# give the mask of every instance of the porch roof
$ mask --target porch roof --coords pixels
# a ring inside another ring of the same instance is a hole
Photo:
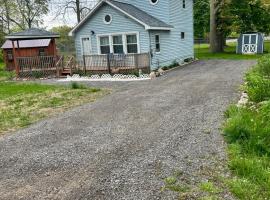
[[[69,34],[71,37],[76,31],[76,30],[80,28],[87,20],[91,18],[92,15],[105,3],[106,3],[112,7],[126,15],[144,26],[146,30],[170,30],[174,27],[158,19],[133,5],[126,3],[116,1],[112,0],[103,0],[98,3],[84,19],[78,24],[77,24]]]
[[[44,47],[48,47],[51,41],[51,39],[36,39],[34,40],[21,40],[17,41],[19,42],[19,47],[22,48],[29,48]],[[10,49],[14,48],[12,46],[12,42],[11,40],[7,40],[2,46],[1,48],[4,49]],[[19,48],[17,46],[17,42],[14,43],[15,48]]]

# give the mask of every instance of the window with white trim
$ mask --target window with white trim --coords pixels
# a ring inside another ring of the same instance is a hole
[[[108,14],[104,16],[104,23],[107,24],[111,24],[112,20],[112,16],[109,14]]]
[[[100,53],[103,54],[109,54],[110,52],[110,45],[109,36],[103,36],[99,38],[100,40],[99,39],[100,43]]]
[[[160,1],[158,0],[149,0],[150,2],[150,4],[155,5]]]
[[[185,10],[186,6],[186,0],[183,0],[183,7]]]
[[[155,35],[155,52],[158,53],[160,52],[160,35]]]
[[[138,53],[138,41],[137,34],[129,34],[131,35],[126,35],[127,51],[127,53]]]
[[[122,35],[116,35],[111,37],[113,37],[113,53],[118,54],[123,54],[124,52],[123,40],[122,37],[123,39]]]

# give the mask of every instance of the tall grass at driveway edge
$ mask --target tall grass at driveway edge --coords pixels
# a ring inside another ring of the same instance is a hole
[[[229,155],[229,166],[234,177],[227,180],[226,181],[231,191],[237,198],[245,200],[249,199],[260,200],[270,199],[270,55],[266,55],[259,59],[258,64],[248,71],[245,77],[245,83],[242,88],[249,95],[249,101],[247,105],[240,107],[235,105],[231,106],[226,112],[225,115],[227,119],[224,128],[225,137],[229,145],[228,149]]]

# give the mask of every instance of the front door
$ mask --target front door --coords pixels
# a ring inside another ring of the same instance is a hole
[[[85,55],[91,55],[91,42],[89,37],[85,37],[83,38],[82,39],[82,54]]]
[[[257,52],[257,45],[258,35],[256,34],[244,34],[243,36],[242,53],[245,54],[256,54]]]

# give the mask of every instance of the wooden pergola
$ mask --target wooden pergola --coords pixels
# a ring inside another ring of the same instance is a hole
[[[21,32],[13,33],[5,37],[6,39],[11,41],[12,43],[12,48],[14,63],[17,76],[19,75],[19,68],[17,58],[21,56],[25,56],[23,52],[20,47],[20,41],[31,40],[38,40],[51,39],[52,44],[53,46],[51,54],[51,56],[57,56],[57,52],[55,39],[60,37],[60,35],[55,33],[50,32],[42,29],[32,28]]]

